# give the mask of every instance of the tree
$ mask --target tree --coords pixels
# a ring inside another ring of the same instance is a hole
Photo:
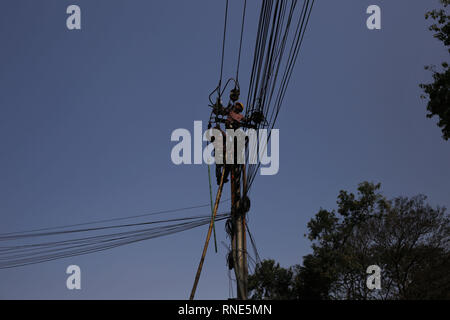
[[[421,84],[420,86],[424,91],[425,95],[421,95],[423,99],[428,98],[427,110],[429,111],[426,117],[431,118],[435,116],[439,117],[438,126],[442,128],[443,138],[447,141],[450,137],[450,95],[449,91],[450,83],[450,72],[448,62],[443,62],[442,64],[443,72],[438,72],[435,66],[427,66],[424,68],[433,72],[433,82],[428,84]],[[450,4],[450,0],[441,0],[444,9],[430,11],[425,14],[426,19],[432,18],[435,22],[429,28],[430,31],[434,32],[434,37],[443,42],[447,48],[450,44],[450,16],[446,14],[446,7]]]
[[[282,300],[295,299],[293,288],[293,272],[291,268],[287,269],[283,268],[273,260],[264,260],[256,266],[254,274],[249,276],[248,282],[249,290],[251,293],[251,299],[259,299]]]
[[[427,197],[420,195],[411,198],[399,197],[388,201],[379,191],[381,185],[365,182],[358,186],[358,196],[342,190],[338,197],[338,211],[320,210],[308,224],[309,233],[308,237],[313,243],[313,253],[310,259],[314,259],[321,269],[328,271],[321,276],[330,286],[323,288],[329,292],[321,292],[322,297],[333,299],[408,299],[431,298],[450,298],[450,277],[445,270],[450,270],[450,221],[443,208],[433,208],[425,202]],[[381,290],[370,291],[366,285],[366,268],[371,265],[379,265],[382,270],[383,285]]]
[[[296,298],[302,300],[327,300],[329,296],[329,292],[332,284],[332,277],[330,277],[330,273],[331,269],[327,269],[325,264],[322,263],[321,259],[313,255],[306,255],[303,260],[303,265],[295,265],[295,271],[296,269],[294,288],[296,294]]]
[[[283,271],[273,262],[263,262],[264,266],[256,271],[250,288],[256,292],[255,297],[260,298],[319,299],[450,299],[450,220],[445,208],[432,208],[426,201],[426,196],[420,195],[409,198],[401,196],[388,201],[379,191],[380,185],[363,181],[358,187],[358,195],[340,190],[337,203],[337,210],[320,209],[308,224],[308,238],[312,243],[313,253],[305,256],[302,265],[297,265]],[[367,288],[366,281],[368,276],[365,270],[372,265],[378,265],[382,271],[382,290],[371,290]]]

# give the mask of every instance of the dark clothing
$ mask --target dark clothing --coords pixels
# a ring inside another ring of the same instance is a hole
[[[226,129],[238,129],[242,124],[245,120],[245,117],[239,113],[234,111],[233,106],[228,107],[223,110],[227,117],[225,124]],[[216,174],[217,184],[220,185],[221,177],[223,168],[225,168],[224,184],[229,181],[228,177],[231,169],[231,164],[227,164],[226,157],[226,143],[227,137],[225,133],[221,129],[223,136],[223,150],[221,150],[223,153],[223,164],[216,164]],[[235,156],[237,154],[235,149]]]

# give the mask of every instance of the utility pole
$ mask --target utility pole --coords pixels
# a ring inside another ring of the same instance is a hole
[[[231,171],[231,208],[233,231],[231,243],[233,263],[237,284],[237,298],[243,300],[247,299],[248,287],[247,283],[248,273],[247,261],[246,240],[245,215],[246,212],[243,210],[241,196],[241,176],[244,166],[239,164],[233,164]],[[245,183],[245,176],[244,178],[244,185]]]
[[[244,208],[242,218],[243,240],[243,245],[244,263],[243,268],[244,276],[243,274],[245,292],[248,299],[248,264],[247,243],[247,239],[246,235],[247,235],[246,219],[246,215],[249,209],[250,209],[250,205],[247,194],[247,184],[246,169],[245,165],[242,165],[242,177],[243,185],[242,183],[243,191],[243,195],[242,200],[243,198],[246,203],[247,204],[243,205]]]

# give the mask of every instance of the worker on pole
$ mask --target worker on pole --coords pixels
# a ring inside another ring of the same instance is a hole
[[[225,129],[232,129],[236,130],[241,127],[245,122],[245,117],[241,114],[245,108],[241,102],[236,102],[236,103],[226,108],[215,111],[219,114],[226,115],[225,124]],[[220,183],[221,175],[222,171],[222,167],[225,167],[225,172],[224,183],[227,183],[230,170],[230,166],[227,162],[226,157],[226,145],[227,137],[225,132],[221,129],[218,123],[215,128],[221,131],[223,136],[223,150],[217,150],[214,152],[223,152],[224,163],[220,164],[216,163],[216,176],[218,186]],[[234,154],[237,155],[236,151]]]

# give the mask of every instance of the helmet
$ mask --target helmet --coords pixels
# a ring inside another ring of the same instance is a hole
[[[236,101],[235,106],[238,112],[242,112],[244,109],[244,107],[242,103],[241,102],[237,102]]]

